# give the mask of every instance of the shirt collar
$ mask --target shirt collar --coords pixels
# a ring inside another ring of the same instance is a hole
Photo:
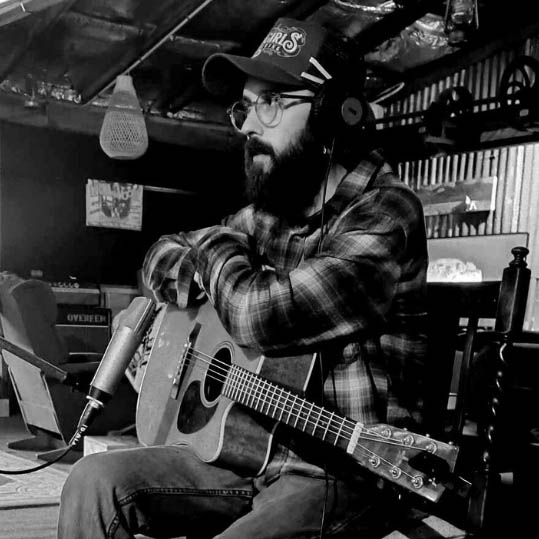
[[[331,199],[326,202],[324,210],[328,219],[330,215],[338,214],[343,211],[346,206],[354,199],[362,195],[366,189],[370,181],[373,176],[378,176],[379,171],[387,168],[387,172],[392,170],[385,161],[379,150],[373,150],[353,169],[348,172],[340,183]],[[319,220],[320,210],[308,218],[310,222],[314,219]]]

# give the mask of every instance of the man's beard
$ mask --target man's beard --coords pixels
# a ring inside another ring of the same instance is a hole
[[[244,160],[246,179],[246,197],[257,209],[266,211],[291,223],[301,221],[305,216],[305,212],[312,204],[321,187],[325,176],[327,164],[322,145],[315,140],[308,127],[293,144],[281,155],[277,155],[271,146],[257,139],[253,138],[246,141],[244,151]],[[262,155],[265,163],[269,165],[269,170],[265,169],[264,164],[252,160],[256,155]]]

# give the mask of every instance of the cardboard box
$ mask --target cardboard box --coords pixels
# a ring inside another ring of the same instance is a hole
[[[83,442],[83,452],[84,456],[95,453],[118,449],[123,449],[133,447],[137,447],[141,445],[135,436],[129,435],[103,435],[101,436],[85,436]]]

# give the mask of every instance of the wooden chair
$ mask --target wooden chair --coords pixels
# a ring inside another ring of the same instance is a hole
[[[44,460],[50,460],[63,451],[74,432],[81,413],[86,403],[87,388],[99,364],[93,356],[89,362],[83,354],[69,354],[64,343],[56,331],[57,307],[54,295],[48,283],[37,280],[25,280],[13,275],[3,275],[0,281],[0,319],[5,340],[31,353],[25,359],[7,349],[3,352],[19,407],[27,429],[33,437],[8,444],[10,448],[41,451],[38,456]],[[104,434],[111,430],[121,429],[134,423],[137,395],[126,379],[104,411],[90,428],[86,434]],[[32,363],[32,354],[43,360],[46,364]]]
[[[509,532],[522,524],[523,518],[508,520],[509,504],[505,498],[521,499],[523,493],[514,486],[503,486],[502,477],[518,471],[518,460],[509,461],[503,456],[509,450],[516,454],[526,452],[525,435],[528,426],[520,424],[520,432],[515,435],[508,426],[506,409],[511,396],[515,364],[526,343],[539,343],[539,335],[532,332],[524,332],[523,327],[530,277],[526,261],[527,247],[516,247],[511,250],[514,258],[504,270],[501,281],[473,283],[428,283],[429,319],[429,355],[425,380],[425,430],[435,438],[457,444],[460,450],[455,482],[448,481],[449,489],[437,506],[418,506],[422,519],[413,524],[411,519],[407,520],[408,532],[394,537],[419,538],[429,536],[424,529],[423,516],[437,516],[453,530],[452,534],[460,531],[459,537],[490,537],[504,529]],[[448,396],[454,400],[453,405],[448,407]],[[528,410],[522,409],[517,412],[525,416]]]

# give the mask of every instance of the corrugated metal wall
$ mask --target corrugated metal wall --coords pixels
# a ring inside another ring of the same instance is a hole
[[[489,177],[497,177],[495,204],[495,210],[487,215],[481,215],[476,219],[460,219],[458,214],[426,217],[428,238],[464,236],[524,232],[528,232],[537,227],[537,207],[539,203],[539,143],[531,143],[457,154],[445,155],[417,161],[406,162],[399,164],[399,172],[404,181],[414,189],[430,186]]]
[[[537,281],[539,277],[539,143],[529,143],[471,152],[440,156],[429,159],[400,163],[399,172],[404,181],[414,189],[426,186],[490,177],[496,177],[495,209],[487,214],[481,213],[439,215],[426,217],[427,234],[429,238],[436,238],[492,235],[524,232],[529,234],[528,247],[530,251],[528,262],[532,275],[525,326],[529,330],[539,330],[539,287]]]
[[[539,292],[537,281],[539,277],[539,143],[511,145],[479,151],[437,156],[426,159],[399,163],[399,171],[405,182],[415,189],[425,186],[496,176],[497,181],[494,211],[464,218],[454,215],[430,216],[426,218],[428,238],[475,236],[525,232],[529,234],[529,266],[532,270],[532,280],[525,325],[527,329],[539,330],[539,319],[535,312],[539,300],[536,296]],[[539,58],[539,36],[527,40],[520,46],[501,52],[443,79],[384,109],[384,117],[424,111],[444,89],[459,85],[469,89],[475,100],[491,99],[497,96],[500,79],[505,68],[515,57],[524,54]],[[478,106],[473,110],[480,111],[495,107],[495,102]],[[415,123],[417,119],[400,120],[400,124]],[[395,121],[384,125],[398,125]]]
[[[529,55],[539,59],[539,35],[526,40],[523,44],[497,53],[487,58],[438,81],[403,99],[383,108],[383,117],[388,118],[401,114],[418,113],[426,110],[431,103],[438,97],[443,90],[456,86],[464,86],[469,90],[475,101],[495,98],[498,93],[498,87],[503,71],[516,56]],[[384,126],[402,125],[415,123],[417,119],[412,118],[395,122],[384,123]],[[495,108],[495,103],[486,103],[475,107],[473,111],[483,111]]]

